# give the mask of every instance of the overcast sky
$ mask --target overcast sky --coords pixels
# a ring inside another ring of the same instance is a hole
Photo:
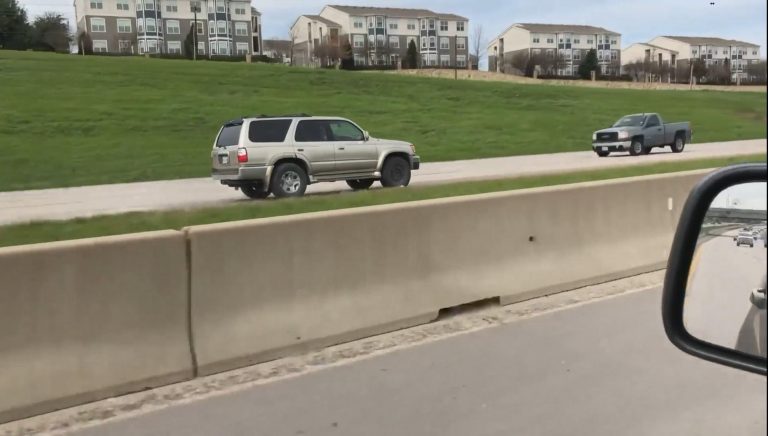
[[[714,36],[745,41],[761,45],[761,57],[766,57],[766,0],[578,0],[337,0],[330,0],[334,4],[398,7],[420,7],[440,12],[460,14],[469,18],[472,26],[481,24],[488,39],[496,36],[512,23],[525,22],[591,25],[603,27],[621,33],[624,47],[636,42],[644,42],[658,35]],[[328,0],[255,0],[251,3],[263,13],[263,37],[287,38],[288,28],[300,14],[318,14]],[[19,0],[32,16],[51,10],[62,13],[74,23],[73,0]]]

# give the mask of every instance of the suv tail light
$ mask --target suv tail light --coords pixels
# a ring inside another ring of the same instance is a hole
[[[248,161],[248,154],[247,149],[243,148],[238,148],[237,153],[238,162],[241,163],[247,163]]]

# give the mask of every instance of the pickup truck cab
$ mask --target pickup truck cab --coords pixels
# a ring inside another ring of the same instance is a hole
[[[649,154],[653,148],[670,146],[673,152],[680,153],[684,150],[686,144],[690,142],[692,137],[690,122],[664,123],[660,115],[656,113],[643,113],[624,116],[615,123],[610,128],[599,130],[593,133],[592,142],[593,151],[600,157],[607,157],[613,152],[628,152],[633,156]]]
[[[416,154],[414,145],[409,142],[371,138],[368,133],[350,120],[336,117],[320,117],[302,114],[298,115],[245,117],[224,123],[216,136],[211,152],[212,178],[227,186],[238,189],[247,197],[255,199],[266,198],[271,193],[278,197],[302,196],[309,184],[320,182],[345,181],[353,190],[368,189],[377,179],[385,187],[407,186],[411,178],[411,170],[419,170],[420,160]]]

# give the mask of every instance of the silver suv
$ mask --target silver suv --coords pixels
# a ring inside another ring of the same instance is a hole
[[[226,122],[219,131],[211,153],[212,165],[212,177],[225,185],[241,190],[247,197],[257,199],[266,198],[271,193],[278,197],[303,196],[308,184],[344,180],[354,190],[368,189],[378,179],[384,187],[408,186],[411,176],[411,170],[419,169],[420,161],[413,145],[407,142],[371,138],[368,133],[350,120],[334,117],[315,117],[302,114],[298,115],[245,117]]]

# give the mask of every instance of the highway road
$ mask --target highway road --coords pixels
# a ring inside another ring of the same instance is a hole
[[[751,291],[759,287],[766,272],[766,250],[761,239],[755,239],[755,247],[743,246],[737,247],[732,238],[738,234],[739,230],[731,230],[698,246],[693,263],[694,272],[690,279],[684,307],[684,319],[687,329],[695,336],[703,340],[730,348],[735,348],[741,327],[753,306],[749,299]]]
[[[395,436],[588,435],[593,436],[766,435],[766,378],[701,361],[676,350],[665,337],[660,317],[660,288],[654,287],[564,308],[433,341],[270,382],[109,421],[68,433],[77,436],[202,435],[337,436]],[[566,292],[562,298],[574,298]]]
[[[27,191],[0,192],[0,225],[45,220],[61,220],[98,215],[140,211],[173,209],[210,206],[247,201],[243,195],[208,178],[176,180],[104,185]],[[499,178],[629,166],[642,164],[766,153],[767,144],[765,139],[701,144],[690,144],[683,154],[674,154],[666,149],[654,151],[650,156],[632,157],[622,154],[600,159],[592,151],[432,163],[423,164],[422,169],[414,173],[411,184],[419,185]],[[342,182],[311,185],[307,194],[345,191],[350,189]]]

